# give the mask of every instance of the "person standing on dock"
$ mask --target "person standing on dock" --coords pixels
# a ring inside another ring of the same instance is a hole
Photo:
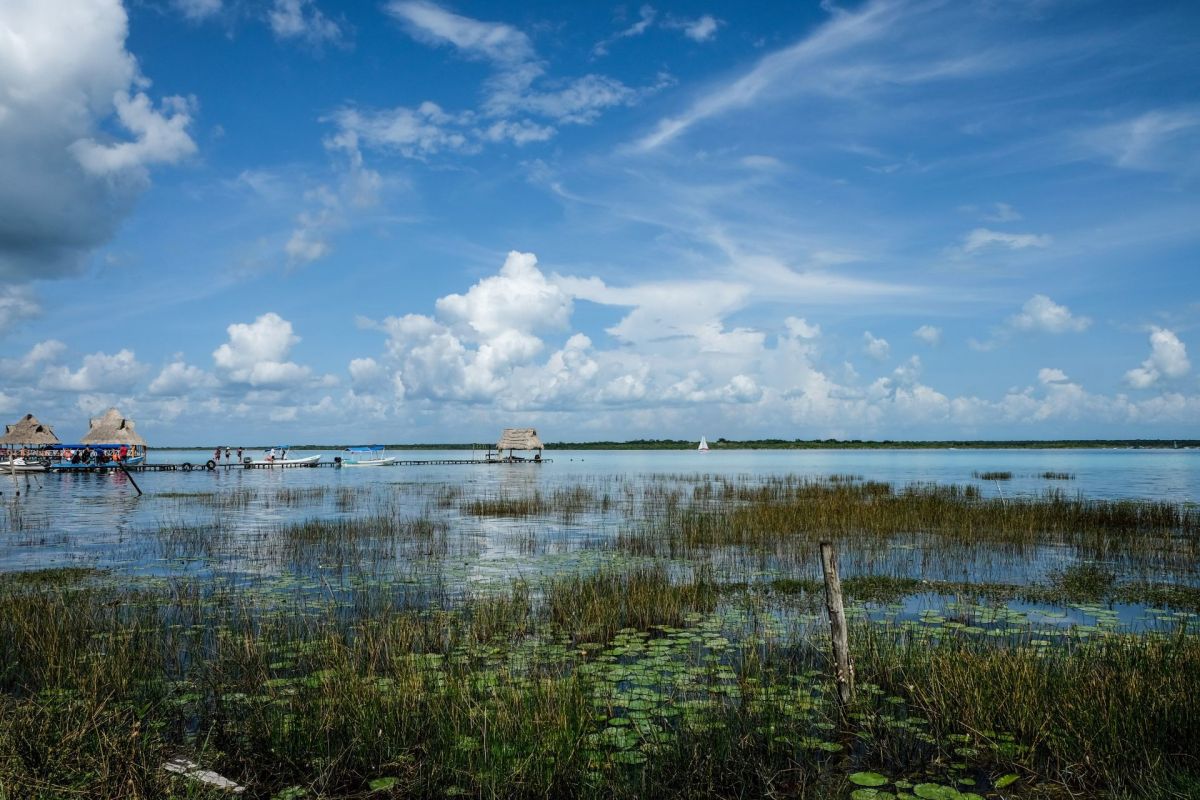
[[[244,448],[239,446],[237,449],[237,459],[238,463],[243,463],[243,458]]]
[[[213,460],[219,464],[221,460],[222,452],[221,448],[218,446],[214,452]]]

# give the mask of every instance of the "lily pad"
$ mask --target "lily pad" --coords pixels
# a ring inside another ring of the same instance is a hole
[[[849,781],[859,786],[868,787],[876,787],[884,785],[890,782],[890,779],[883,775],[875,772],[862,771],[851,774],[847,777]]]
[[[390,776],[373,779],[369,781],[368,786],[372,792],[385,791],[391,789],[399,784],[399,778]]]
[[[872,788],[860,788],[851,792],[851,800],[892,800],[896,797],[891,792],[883,791]]]
[[[1003,789],[1015,782],[1019,779],[1019,775],[1013,773],[1009,773],[997,779],[992,786],[997,789]]]

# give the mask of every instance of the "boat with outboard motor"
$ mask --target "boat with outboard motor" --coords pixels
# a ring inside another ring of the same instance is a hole
[[[311,466],[320,462],[322,454],[298,458],[288,458],[287,454],[290,448],[286,446],[271,448],[262,459],[245,458],[243,462],[246,466],[255,467],[275,467],[279,466],[286,467]]]
[[[46,472],[48,467],[47,463],[43,461],[23,458],[19,456],[6,461],[0,462],[0,474],[20,474],[39,473]]]
[[[381,445],[370,445],[366,446],[347,447],[344,451],[353,455],[343,457],[341,463],[345,467],[356,467],[389,466],[395,465],[398,458],[386,455],[385,448]]]

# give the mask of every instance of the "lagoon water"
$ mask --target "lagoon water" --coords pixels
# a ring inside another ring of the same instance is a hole
[[[389,512],[415,516],[427,511],[435,494],[452,487],[464,501],[474,497],[521,496],[581,483],[594,485],[637,484],[660,477],[705,475],[751,479],[786,474],[815,478],[846,474],[902,486],[909,483],[974,484],[986,495],[1020,496],[1056,490],[1089,498],[1156,500],[1190,503],[1200,500],[1200,450],[718,450],[703,453],[691,451],[548,451],[548,464],[430,465],[348,469],[228,469],[138,473],[134,477],[146,495],[139,498],[122,474],[45,475],[21,482],[19,499],[7,477],[0,486],[7,516],[0,519],[0,571],[82,564],[120,570],[146,567],[147,550],[135,544],[149,532],[168,526],[222,526],[235,532],[260,530],[304,519],[352,516],[385,507]],[[592,518],[569,523],[467,518],[453,513],[452,526],[477,540],[470,561],[486,563],[489,558],[512,561],[515,553],[501,539],[534,528],[554,548],[616,534],[621,520]],[[151,451],[152,462],[202,464],[212,455],[207,451]],[[395,454],[406,460],[470,458],[470,451],[402,451]],[[1011,480],[983,481],[972,477],[976,471],[1012,472]],[[272,502],[281,492],[306,495],[307,502]],[[248,499],[231,507],[217,501],[236,494]],[[1047,472],[1072,474],[1070,481],[1040,477]]]

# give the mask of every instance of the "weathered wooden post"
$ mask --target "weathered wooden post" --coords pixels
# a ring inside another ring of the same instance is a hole
[[[831,542],[820,542],[820,550],[826,594],[826,605],[829,619],[835,668],[835,679],[840,704],[844,708],[851,702],[854,692],[854,670],[849,651],[848,631],[839,576],[837,570],[836,556]]]
[[[119,468],[123,472],[135,489],[139,497],[143,495],[142,491],[123,462],[119,461],[117,463]]]

